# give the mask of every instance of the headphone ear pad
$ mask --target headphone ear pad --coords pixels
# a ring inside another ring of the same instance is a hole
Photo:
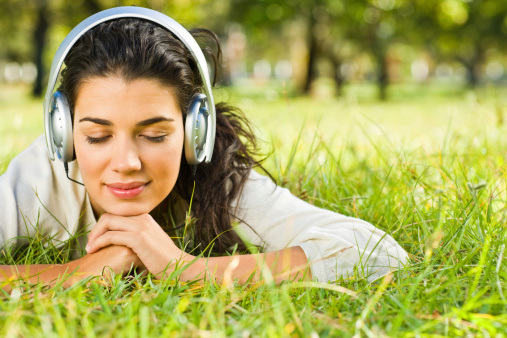
[[[51,139],[58,158],[63,162],[71,162],[74,158],[73,136],[72,125],[72,120],[70,108],[66,96],[59,91],[58,91],[53,94],[52,101],[52,107],[49,116],[50,122],[49,124]]]
[[[189,165],[196,165],[202,162],[205,157],[205,152],[204,152],[207,135],[211,132],[208,130],[210,124],[208,120],[209,116],[208,110],[205,105],[206,103],[206,96],[201,93],[197,93],[193,98],[188,110],[185,123],[185,143],[184,141],[185,156]]]

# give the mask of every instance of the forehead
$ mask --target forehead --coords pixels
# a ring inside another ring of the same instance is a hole
[[[136,120],[148,118],[153,115],[161,115],[174,118],[177,117],[181,118],[181,112],[173,88],[162,84],[158,81],[150,79],[138,79],[127,81],[120,77],[103,77],[99,78],[89,78],[78,87],[75,105],[75,118],[81,118],[91,116],[116,120]]]

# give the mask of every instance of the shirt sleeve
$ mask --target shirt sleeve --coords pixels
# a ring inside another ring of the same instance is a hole
[[[94,221],[93,213],[88,206],[87,194],[83,187],[68,180],[63,165],[60,161],[51,161],[47,154],[45,139],[42,135],[33,142],[30,146],[12,160],[4,174],[0,175],[0,247],[9,244],[20,243],[19,236],[33,237],[37,234],[47,236],[55,241],[55,245],[70,238],[82,227]],[[79,171],[75,163],[70,163],[69,176],[80,179]]]
[[[310,264],[313,278],[321,282],[327,282],[357,274],[372,281],[405,264],[409,260],[405,250],[389,235],[365,221],[316,207],[292,195],[289,190],[277,186],[267,177],[261,175],[252,170],[240,196],[233,205],[234,215],[240,222],[236,229],[238,233],[250,243],[263,247],[265,251],[275,251],[294,246],[300,246],[305,253]]]

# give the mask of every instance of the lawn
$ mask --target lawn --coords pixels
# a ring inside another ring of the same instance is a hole
[[[160,282],[147,278],[116,279],[109,284],[99,280],[93,283],[76,285],[68,289],[24,285],[0,296],[0,336],[30,336],[147,337],[170,336],[200,337],[301,336],[307,337],[366,336],[470,336],[501,337],[507,335],[506,238],[507,176],[506,153],[507,146],[506,105],[507,89],[486,86],[474,91],[448,85],[397,85],[392,88],[390,102],[378,102],[372,99],[373,89],[367,86],[348,87],[343,98],[330,97],[325,85],[311,98],[297,98],[287,94],[280,84],[249,86],[217,91],[216,100],[227,100],[241,107],[255,124],[265,152],[270,154],[265,164],[277,181],[312,204],[366,220],[391,234],[411,255],[411,264],[404,269],[370,284],[359,278],[350,277],[329,285],[297,282],[279,285],[234,286],[183,284],[174,279]],[[0,172],[4,171],[10,160],[42,133],[42,101],[27,98],[24,87],[0,87]],[[65,249],[43,248],[40,239],[35,239],[25,256],[0,255],[2,262],[46,262],[66,260]]]

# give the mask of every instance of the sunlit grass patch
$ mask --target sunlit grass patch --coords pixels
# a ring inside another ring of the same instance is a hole
[[[263,88],[254,98],[245,94],[238,97],[222,92],[222,97],[232,96],[257,126],[266,151],[273,151],[265,164],[278,182],[312,204],[366,220],[391,234],[410,253],[411,265],[371,284],[355,275],[332,284],[353,291],[353,295],[315,284],[293,283],[226,287],[211,283],[201,286],[194,283],[181,283],[176,279],[159,282],[149,277],[134,276],[106,281],[99,278],[70,288],[31,286],[18,282],[18,291],[0,295],[0,336],[167,336],[171,335],[207,337],[290,336],[465,336],[507,336],[506,237],[507,194],[506,165],[507,134],[497,115],[503,106],[502,95],[494,95],[494,89],[450,91],[449,97],[434,92],[425,98],[403,90],[393,101],[385,103],[361,101],[361,95],[321,99],[284,97],[278,86],[268,88],[280,94],[262,99]],[[13,88],[8,95],[0,93],[0,117],[5,124],[0,135],[4,144],[11,142],[9,150],[1,153],[0,163],[6,163],[42,132],[42,107],[39,101],[23,98],[21,88]],[[69,247],[42,245],[44,238],[37,238],[17,254],[0,256],[3,263],[63,261],[68,258]],[[26,134],[13,132],[13,111],[25,111]]]

